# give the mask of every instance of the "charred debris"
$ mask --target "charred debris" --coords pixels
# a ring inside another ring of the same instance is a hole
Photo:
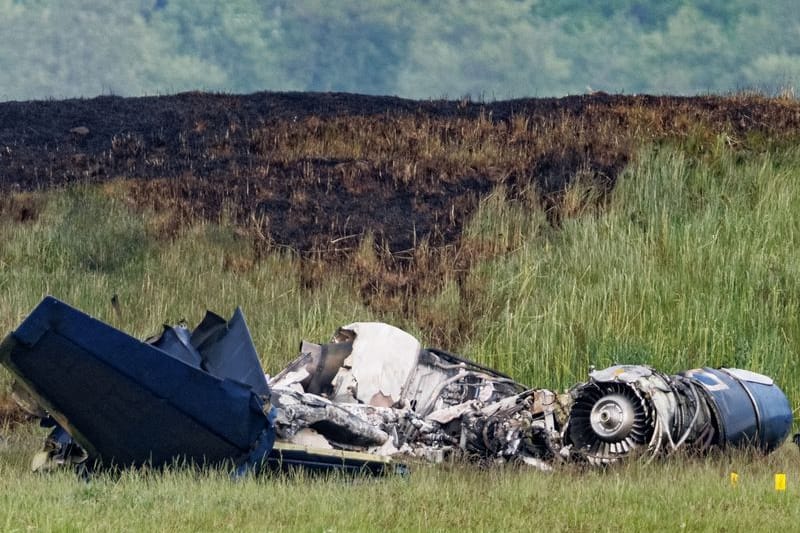
[[[645,365],[621,365],[590,372],[587,380],[562,393],[521,384],[509,376],[443,350],[422,347],[416,337],[384,323],[354,323],[339,328],[327,344],[301,343],[299,356],[273,377],[264,375],[241,309],[228,320],[209,312],[193,331],[182,325],[165,326],[161,334],[142,342],[49,296],[0,345],[0,360],[15,376],[13,395],[25,410],[53,428],[33,462],[35,470],[73,464],[86,468],[152,465],[156,467],[184,461],[200,465],[229,465],[237,475],[295,466],[379,473],[405,471],[405,464],[416,460],[439,462],[455,456],[490,464],[514,461],[547,471],[563,461],[605,466],[632,457],[657,457],[683,449],[703,453],[716,448],[749,446],[768,453],[784,442],[792,426],[792,411],[786,396],[771,378],[745,370],[700,368],[669,376]]]

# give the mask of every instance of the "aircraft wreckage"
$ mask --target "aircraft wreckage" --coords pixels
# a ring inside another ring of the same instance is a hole
[[[232,465],[239,474],[295,465],[376,472],[394,471],[411,457],[436,462],[455,456],[487,462],[519,462],[547,470],[560,461],[579,461],[594,465],[614,463],[630,456],[660,456],[683,448],[700,452],[728,446],[750,446],[767,453],[784,442],[792,425],[792,411],[784,392],[768,377],[745,370],[698,368],[671,376],[641,365],[621,365],[590,372],[587,380],[562,393],[525,386],[506,375],[446,351],[423,347],[412,335],[384,323],[356,323],[340,327],[328,344],[301,343],[299,356],[270,380],[263,372],[241,309],[229,321],[210,312],[193,331],[182,325],[166,326],[160,335],[142,342],[49,296],[0,344],[0,361],[15,375],[14,398],[53,429],[34,461],[35,469],[60,464],[135,466],[161,466],[185,461],[203,465]]]

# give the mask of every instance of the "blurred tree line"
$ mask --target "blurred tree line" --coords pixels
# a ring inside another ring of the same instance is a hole
[[[54,98],[115,94],[136,96],[201,90],[243,93],[264,90],[342,91],[421,98],[500,99],[531,96],[554,96],[598,90],[609,92],[695,94],[753,89],[769,92],[792,87],[800,76],[800,11],[795,0],[608,0],[602,3],[577,0],[159,0],[0,0],[0,100]]]

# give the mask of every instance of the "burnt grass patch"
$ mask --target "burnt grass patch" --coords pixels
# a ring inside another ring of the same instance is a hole
[[[624,168],[644,143],[679,142],[701,156],[722,134],[740,151],[757,151],[798,140],[800,105],[795,99],[776,99],[753,95],[686,97],[628,96],[603,94],[493,102],[429,101],[335,93],[261,93],[237,95],[192,92],[169,96],[130,98],[105,96],[89,99],[0,103],[0,219],[35,220],[41,205],[27,193],[77,182],[102,183],[124,181],[125,201],[135,209],[159,212],[159,237],[170,240],[185,225],[199,219],[232,221],[251,239],[256,261],[276,247],[293,249],[303,258],[300,276],[311,287],[332,269],[355,276],[364,302],[380,310],[400,312],[427,319],[443,346],[470,325],[468,318],[448,317],[453,326],[438,325],[414,305],[417,298],[440,289],[444,279],[454,281],[466,300],[476,288],[464,282],[472,264],[505,251],[461,238],[464,227],[484,197],[501,186],[509,201],[543,208],[551,225],[557,228],[564,216],[574,216],[574,206],[565,206],[566,191],[577,182],[592,189],[591,202],[602,204]],[[365,258],[364,243],[373,251]]]

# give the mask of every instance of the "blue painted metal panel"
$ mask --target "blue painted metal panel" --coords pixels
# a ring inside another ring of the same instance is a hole
[[[191,335],[191,341],[193,345],[202,356],[202,365],[205,370],[218,377],[234,380],[247,385],[257,394],[266,395],[270,391],[243,314],[240,308],[236,308],[232,318],[227,323],[212,313],[207,313],[206,317]]]
[[[270,418],[264,412],[264,400],[247,385],[215,376],[157,348],[142,342],[49,296],[44,299],[20,326],[0,345],[0,360],[38,395],[60,421],[65,420],[73,438],[102,462],[122,465],[151,463],[159,466],[180,458],[203,464],[249,460],[255,443],[271,443],[275,433]]]
[[[683,374],[698,382],[711,399],[711,405],[715,414],[720,435],[720,445],[745,445],[750,444],[765,451],[771,451],[782,443],[790,432],[792,421],[792,411],[785,394],[767,377],[749,373],[759,379],[753,380],[743,379],[736,369],[722,369],[702,368],[688,371]]]
[[[788,436],[791,430],[793,419],[792,409],[786,396],[781,389],[765,376],[757,376],[766,379],[748,379],[746,373],[738,376],[735,369],[730,370],[722,369],[720,371],[733,375],[748,392],[754,405],[758,420],[758,446],[767,451],[771,451],[781,445]]]
[[[156,347],[192,366],[198,369],[202,367],[202,356],[191,343],[190,338],[191,334],[186,327],[178,326],[164,326],[164,329],[160,337],[150,344]]]

